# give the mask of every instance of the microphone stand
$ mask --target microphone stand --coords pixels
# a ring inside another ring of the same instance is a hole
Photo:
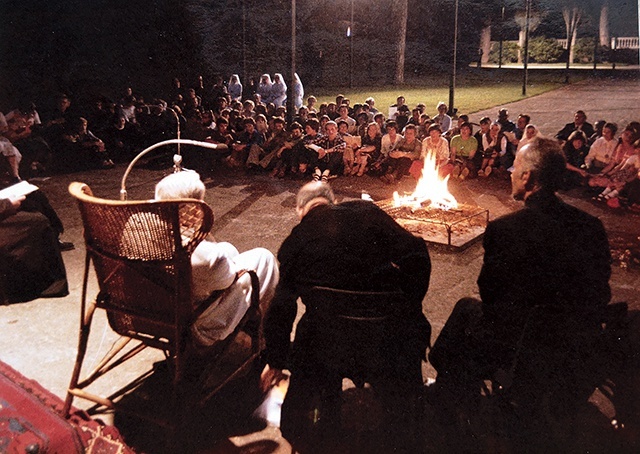
[[[181,137],[180,123],[180,119],[176,111],[171,107],[167,106],[166,109],[170,111],[174,116],[176,120],[176,137],[179,141]],[[181,153],[180,143],[177,143],[177,154],[180,155]]]
[[[218,149],[220,145],[211,143],[187,139],[170,139],[154,144],[140,152],[129,164],[121,180],[120,199],[121,201],[127,200],[126,180],[134,165],[145,155],[149,152],[163,146],[174,144],[178,144],[178,154],[175,154],[173,158],[174,166],[174,172],[180,171],[181,169],[182,156],[180,154],[180,144],[191,145],[204,148],[214,149]]]

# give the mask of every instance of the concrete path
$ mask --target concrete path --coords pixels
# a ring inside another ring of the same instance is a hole
[[[640,71],[637,78],[619,79],[612,79],[606,78],[585,80],[553,91],[512,103],[473,113],[470,117],[475,122],[485,115],[495,119],[499,109],[505,107],[509,110],[510,118],[515,122],[518,114],[525,113],[530,115],[533,123],[538,127],[543,134],[551,137],[566,124],[573,121],[573,113],[577,110],[584,110],[591,124],[600,119],[617,123],[620,128],[632,121],[638,121],[640,117]]]

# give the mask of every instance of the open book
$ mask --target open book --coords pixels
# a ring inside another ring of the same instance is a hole
[[[27,195],[39,189],[38,187],[25,181],[21,181],[0,191],[0,199],[16,198]]]

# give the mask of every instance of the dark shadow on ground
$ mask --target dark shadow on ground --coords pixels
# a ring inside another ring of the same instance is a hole
[[[533,388],[525,389],[533,396],[531,408],[512,406],[511,400],[492,393],[486,393],[476,402],[462,402],[457,406],[451,418],[446,417],[443,406],[431,398],[425,407],[423,446],[430,452],[619,452],[628,453],[637,452],[640,447],[640,397],[638,393],[640,382],[640,311],[630,311],[617,326],[613,324],[611,334],[599,343],[600,348],[593,350],[593,367],[589,373],[598,385],[588,400],[580,402],[574,407],[561,406],[543,393]]]

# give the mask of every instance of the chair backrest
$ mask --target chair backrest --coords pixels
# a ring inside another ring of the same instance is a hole
[[[172,342],[193,320],[194,305],[191,296],[191,271],[190,256],[197,245],[206,237],[213,224],[213,214],[207,204],[201,201],[190,199],[155,201],[116,201],[94,197],[90,189],[86,184],[74,182],[69,187],[69,192],[77,200],[84,228],[84,236],[88,260],[93,262],[100,289],[97,305],[107,310],[110,325],[119,334],[144,340],[162,338]]]
[[[403,324],[410,306],[407,296],[402,291],[355,291],[316,286],[311,288],[302,295],[309,323],[304,328],[308,336],[312,339],[311,347],[314,351],[314,358],[325,363],[360,386],[369,377],[389,368],[391,364],[389,358],[397,357],[402,348]]]
[[[368,321],[385,319],[401,313],[406,307],[407,302],[405,294],[401,291],[360,291],[339,289],[320,286],[315,286],[301,296],[308,311],[316,311],[341,318]]]

